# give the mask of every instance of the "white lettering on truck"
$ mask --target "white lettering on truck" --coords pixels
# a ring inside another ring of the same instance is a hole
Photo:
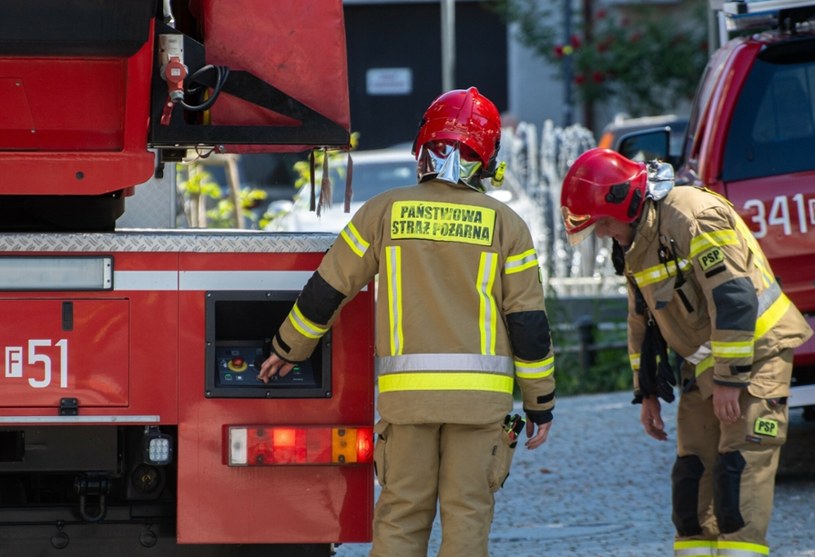
[[[60,348],[58,361],[59,373],[59,388],[68,388],[68,340],[64,339],[54,342],[50,339],[29,339],[27,343],[27,361],[24,363],[25,346],[6,346],[5,351],[5,378],[22,378],[24,374],[24,364],[31,366],[42,364],[42,373],[41,378],[29,377],[28,381],[30,386],[38,389],[50,386],[52,379],[52,358],[41,349],[53,346]]]
[[[757,229],[753,230],[754,236],[760,239],[767,235],[769,226],[781,226],[786,236],[793,235],[793,221],[791,217],[791,208],[797,221],[797,233],[806,234],[810,227],[815,227],[815,198],[805,199],[804,194],[798,193],[791,197],[785,196],[775,196],[768,211],[763,200],[757,199],[750,199],[744,202],[744,209],[748,211],[755,210],[755,214],[749,216],[750,220],[757,225]],[[792,199],[792,208],[790,203]]]

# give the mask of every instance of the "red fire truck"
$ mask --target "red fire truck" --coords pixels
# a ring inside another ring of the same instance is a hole
[[[342,1],[181,0],[7,0],[0,16],[0,385],[0,555],[231,555],[328,556],[337,543],[370,541],[373,492],[373,291],[369,287],[349,303],[312,358],[286,377],[265,385],[254,378],[273,334],[334,236],[243,231],[116,229],[116,222],[136,189],[174,187],[170,167],[186,153],[300,151],[315,147],[347,149],[350,138]]]
[[[704,185],[726,196],[739,211],[766,253],[784,291],[815,328],[815,155],[815,7],[813,0],[740,0],[723,2],[710,0],[718,17],[722,46],[714,52],[703,74],[690,115],[682,154],[678,163],[678,182]],[[805,417],[815,420],[815,339],[811,339],[795,352],[791,407],[803,407]],[[670,129],[651,129],[620,136],[616,147],[627,156],[671,160],[669,149]]]

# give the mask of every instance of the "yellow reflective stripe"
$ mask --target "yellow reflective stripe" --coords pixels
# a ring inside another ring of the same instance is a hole
[[[326,333],[327,329],[316,324],[304,317],[296,302],[289,314],[289,320],[295,329],[303,335],[309,338],[315,339],[319,339]]]
[[[691,540],[687,541],[674,541],[674,557],[710,557],[715,556],[716,546],[716,541],[712,540]]]
[[[731,342],[719,341],[711,341],[713,356],[717,358],[752,358],[754,353],[754,340],[747,341],[735,341]]]
[[[716,555],[722,557],[760,557],[770,555],[769,547],[764,545],[746,542],[732,541],[719,541],[717,544],[717,551]]]
[[[641,353],[633,353],[629,355],[630,364],[633,371],[638,371],[640,367],[641,363]]]
[[[690,258],[693,259],[702,252],[710,248],[728,245],[738,245],[738,238],[735,230],[729,229],[712,232],[703,233],[693,238],[690,244]]]
[[[665,280],[676,275],[676,265],[674,261],[669,261],[664,264],[659,264],[634,274],[634,278],[638,286],[642,287]],[[679,261],[679,267],[683,271],[691,267],[690,262],[684,259]]]
[[[497,254],[490,252],[482,252],[480,260],[476,285],[480,301],[479,311],[480,350],[482,354],[494,355],[496,347],[496,333],[498,312],[496,303],[492,292],[495,280],[497,267]]]
[[[740,220],[737,223],[737,227],[740,233],[745,239],[751,252],[753,253],[753,262],[759,270],[761,272],[765,287],[770,286],[775,280],[774,275],[766,264],[766,260],[757,240],[744,222]]]
[[[360,257],[363,257],[365,253],[370,246],[368,242],[364,240],[353,224],[350,221],[341,232],[340,235],[354,252]]]
[[[401,247],[397,246],[391,246],[386,249],[386,264],[387,278],[388,302],[389,331],[391,355],[402,355],[404,345],[403,324],[401,270]]]
[[[529,268],[537,267],[538,263],[537,260],[537,256],[534,249],[531,249],[518,255],[508,257],[504,266],[504,272],[507,274],[512,274],[520,272]]]
[[[700,361],[695,367],[695,376],[697,377],[715,365],[715,359],[713,355],[710,355]]]
[[[523,362],[515,360],[514,364],[516,369],[516,376],[520,378],[529,379],[535,379],[547,377],[554,372],[554,356],[542,360],[534,362]]]
[[[791,301],[782,293],[770,306],[768,309],[759,316],[756,322],[755,333],[754,337],[757,339],[762,337],[773,328],[776,323],[780,320],[790,307]]]
[[[514,382],[513,378],[503,375],[467,372],[448,373],[442,372],[430,372],[426,373],[396,373],[380,375],[378,381],[380,393],[406,391],[441,391],[450,390],[485,391],[512,394]]]

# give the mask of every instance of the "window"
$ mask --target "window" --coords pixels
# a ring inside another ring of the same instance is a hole
[[[792,173],[815,169],[815,123],[813,119],[815,95],[815,48],[808,46],[806,56],[775,56],[769,48],[755,63],[740,94],[733,116],[724,153],[723,179],[727,181],[740,180]]]

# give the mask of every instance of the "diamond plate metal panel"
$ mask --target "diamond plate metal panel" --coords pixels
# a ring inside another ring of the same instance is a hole
[[[335,234],[315,233],[272,233],[260,231],[198,230],[126,230],[113,233],[12,233],[0,235],[0,253],[41,252],[157,252],[180,253],[304,253],[325,252],[337,238]]]

